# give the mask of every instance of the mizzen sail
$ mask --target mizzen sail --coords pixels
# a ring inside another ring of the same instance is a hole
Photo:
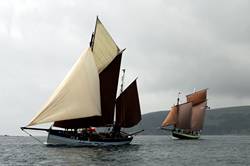
[[[135,80],[123,91],[117,99],[116,102],[116,120],[115,125],[126,128],[136,126],[134,125],[138,124],[141,119],[141,112],[140,108],[138,92],[137,87],[136,80]]]
[[[203,102],[197,105],[193,106],[192,111],[191,129],[194,131],[198,131],[202,129],[203,129],[203,125],[205,116],[205,111],[207,106],[207,102],[205,102],[207,101]]]
[[[91,49],[89,47],[80,57],[74,65],[63,81],[62,81],[43,108],[41,112],[36,115],[29,124],[29,126],[43,123],[64,120],[79,118],[95,116],[101,115],[100,87],[98,73]]]
[[[187,97],[187,101],[192,102],[192,112],[191,125],[191,129],[194,131],[198,131],[202,129],[203,129],[203,125],[205,116],[205,113],[207,105],[207,89],[203,89],[199,91],[198,91],[186,96]]]

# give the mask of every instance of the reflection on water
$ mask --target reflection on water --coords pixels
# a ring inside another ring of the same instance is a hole
[[[139,160],[143,159],[139,156],[135,155],[139,149],[141,145],[136,144],[132,144],[130,145],[117,146],[103,147],[67,147],[69,146],[63,147],[42,147],[48,152],[48,156],[49,154],[53,155],[56,154],[56,156],[61,156],[61,158],[64,158],[64,163],[70,163],[79,164],[83,162],[78,162],[84,159],[84,163],[87,164],[98,164],[96,165],[107,163],[127,162],[128,159],[133,158],[134,162],[135,160]]]
[[[204,136],[199,140],[174,140],[167,136],[136,136],[131,145],[116,146],[110,147],[47,147],[35,141],[29,137],[0,137],[0,165],[103,165],[101,166],[110,165],[120,166],[127,165],[196,165],[248,165],[250,162],[249,155],[250,157],[250,136]]]

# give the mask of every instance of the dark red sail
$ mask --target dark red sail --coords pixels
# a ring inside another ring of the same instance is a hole
[[[116,124],[117,126],[126,128],[134,126],[139,123],[139,122],[141,119],[141,113],[139,99],[137,87],[136,80],[134,82],[130,84],[128,88],[123,91],[121,95],[117,98],[116,109]]]

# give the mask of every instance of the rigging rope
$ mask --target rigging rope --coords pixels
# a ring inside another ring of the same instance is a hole
[[[162,129],[169,132],[169,131],[173,131],[170,129],[166,129],[168,128],[161,127],[161,129]],[[172,139],[173,138],[171,134],[169,134],[166,136],[170,139]]]
[[[42,141],[35,137],[31,135],[31,134],[24,130],[21,130],[24,132],[37,141],[42,144],[44,144]]]

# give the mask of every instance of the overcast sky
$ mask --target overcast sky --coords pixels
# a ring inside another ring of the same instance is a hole
[[[77,59],[83,50],[88,47],[90,37],[95,25],[95,21],[97,14],[120,48],[127,48],[122,59],[122,68],[127,68],[125,81],[127,86],[137,76],[142,113],[169,109],[176,101],[177,93],[182,91],[182,102],[185,94],[192,93],[194,89],[209,88],[208,95],[208,104],[211,108],[244,105],[250,105],[250,1],[244,0],[227,0],[181,1],[153,0],[149,1],[141,0],[130,0],[126,1],[112,0],[85,0],[56,1],[44,0],[26,0],[8,1],[0,0],[0,104],[1,108],[0,123],[0,134],[21,135],[19,127],[27,124],[40,109]]]

